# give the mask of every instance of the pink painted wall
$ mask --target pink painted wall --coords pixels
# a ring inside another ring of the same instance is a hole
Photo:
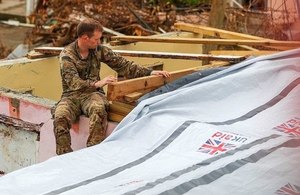
[[[22,95],[17,95],[9,93],[0,93],[0,114],[12,117],[18,118],[25,121],[37,124],[44,123],[40,130],[40,139],[39,143],[37,147],[37,161],[41,162],[50,158],[56,155],[55,150],[55,140],[53,132],[53,121],[51,116],[50,109],[54,102],[44,102],[41,98],[31,97],[22,98]],[[71,132],[72,146],[73,150],[77,150],[87,147],[85,146],[88,135],[89,129],[88,127],[89,119],[81,115],[79,122],[73,125]],[[109,122],[108,125],[107,135],[109,135],[113,130],[116,127],[117,123]],[[18,108],[13,107],[16,105],[11,103],[13,99],[19,100]]]

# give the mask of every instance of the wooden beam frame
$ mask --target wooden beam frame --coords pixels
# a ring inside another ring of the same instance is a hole
[[[162,52],[158,52],[138,51],[133,51],[117,50],[113,50],[123,56],[136,57],[156,58],[172,59],[176,59],[195,60],[208,60],[208,61],[212,60],[223,61],[238,62],[244,60],[244,58],[240,56],[224,56],[226,55],[220,56],[215,56],[207,54],[200,54],[180,53]]]
[[[266,38],[250,35],[224,30],[211,27],[209,27],[198,25],[191,24],[185,23],[175,23],[174,25],[175,29],[185,31],[202,34],[205,35],[221,38],[226,39],[235,39],[254,40],[272,40],[270,39],[264,39]]]
[[[219,38],[227,39],[231,39],[250,40],[264,40],[275,41],[275,40],[246,34],[234,32],[216,28],[197,25],[185,23],[175,23],[174,25],[175,29],[185,31],[202,34],[204,35],[211,36]],[[267,47],[276,49],[281,50],[286,50],[290,49],[289,47],[281,46],[265,46]],[[242,45],[238,45],[246,49],[253,50],[255,49],[248,46]]]
[[[114,40],[130,42],[150,42],[171,43],[179,43],[200,44],[204,44],[225,45],[238,45],[259,46],[272,46],[288,48],[299,48],[300,46],[300,41],[286,41],[264,40],[251,40],[229,39],[212,39],[190,38],[179,38],[161,37],[157,37],[137,36],[115,36],[111,38]]]
[[[186,54],[180,53],[160,52],[139,51],[118,50],[113,50],[113,51],[118,53],[123,56],[134,57],[156,58],[173,59],[197,60],[205,60],[212,61],[210,60],[221,61],[226,61],[236,63],[241,61],[245,59],[243,56],[228,56],[222,55],[224,56],[215,56],[208,54],[194,54],[184,53]],[[33,50],[39,53],[40,53],[52,55],[57,54],[57,55],[61,52],[63,48],[59,47],[55,48],[56,47],[39,47],[41,48],[36,48]]]

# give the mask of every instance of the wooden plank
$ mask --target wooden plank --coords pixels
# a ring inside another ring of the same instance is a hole
[[[186,54],[180,53],[161,52],[137,51],[117,50],[113,50],[113,51],[118,53],[123,56],[134,57],[156,58],[173,59],[197,60],[206,60],[210,61],[211,60],[224,61],[228,61],[236,63],[241,61],[245,59],[244,57],[240,56],[215,56],[208,54],[194,54],[184,53]],[[55,48],[56,47],[40,47],[33,49],[37,52],[50,55],[59,54],[63,48],[59,47]]]
[[[266,50],[254,51],[238,50],[214,50],[209,52],[213,55],[224,55],[241,56],[250,56],[248,55],[254,56],[258,56],[272,54],[279,52],[280,51],[270,51]]]
[[[137,91],[142,91],[152,89],[154,89],[164,85],[164,84],[168,83],[188,74],[190,74],[198,70],[195,68],[192,68],[188,69],[171,72],[169,78],[166,78],[162,76],[150,76],[137,78],[118,82],[112,83],[108,85],[107,92],[107,96],[108,100],[112,101],[113,100],[121,100],[125,97],[123,96]]]
[[[124,119],[126,115],[122,115],[110,112],[108,114],[108,120],[115,122],[120,122]]]
[[[64,48],[62,47],[38,47],[33,49],[35,50],[33,51],[38,52],[43,54],[52,55],[59,55],[60,53]]]
[[[247,50],[254,51],[259,51],[259,50],[249,46],[243,45],[239,45],[239,47],[240,47]]]
[[[200,44],[206,44],[227,45],[240,45],[261,46],[272,46],[288,48],[296,48],[300,47],[300,41],[285,41],[263,40],[251,40],[229,39],[212,39],[190,38],[179,38],[161,37],[157,37],[137,36],[115,36],[111,39],[122,41],[132,42],[136,41],[145,42],[150,42],[171,43],[179,43]]]
[[[112,101],[114,102],[111,102],[109,108],[109,112],[121,114],[119,115],[126,115],[135,107],[132,105],[116,101]]]
[[[227,66],[231,64],[227,62],[217,61],[211,61],[209,65],[206,66],[211,66],[208,68],[213,68],[218,67]]]
[[[44,54],[39,52],[33,51],[31,51],[25,56],[29,59],[35,59],[48,57],[52,56],[56,56],[53,54]]]
[[[139,92],[134,92],[129,94],[128,94],[124,96],[124,99],[128,102],[134,102],[144,95],[143,93]]]
[[[131,111],[134,107],[135,106],[131,105],[125,103],[114,101],[110,103],[108,114],[108,118],[110,121],[119,122],[126,116],[127,116],[127,114],[131,112]]]
[[[254,40],[268,40],[266,38],[250,35],[224,30],[211,27],[209,27],[198,25],[191,24],[185,23],[175,23],[174,26],[177,30],[181,30],[190,32],[197,33],[210,36],[227,39],[235,39]]]
[[[160,52],[155,52],[149,51],[151,52],[145,51],[135,51],[117,50],[113,50],[123,56],[138,57],[155,58],[174,59],[196,60],[209,60],[207,61],[214,60],[223,61],[238,62],[242,61],[246,58],[244,58],[240,56],[215,56],[207,54],[200,54],[180,53]]]

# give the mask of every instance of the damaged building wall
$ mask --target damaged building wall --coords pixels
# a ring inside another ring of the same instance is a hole
[[[48,99],[36,97],[29,94],[25,94],[14,92],[10,90],[0,88],[0,115],[7,118],[6,122],[13,121],[8,124],[4,123],[0,120],[0,171],[9,172],[21,168],[21,165],[28,166],[29,164],[33,164],[44,161],[56,155],[55,150],[55,140],[53,130],[53,121],[51,113],[51,109],[56,102]],[[73,150],[81,149],[86,147],[86,143],[89,133],[88,123],[89,125],[89,119],[82,115],[79,120],[73,125],[70,131],[72,139],[72,146]],[[108,124],[107,135],[109,135],[115,127],[116,123],[109,122]],[[10,125],[9,129],[6,125]],[[16,150],[18,152],[11,153]],[[8,164],[12,164],[11,168]],[[14,128],[16,126],[19,128]]]
[[[26,58],[16,60],[8,60],[0,62],[0,86],[6,88],[13,89],[22,92],[28,92],[36,96],[58,101],[62,92],[61,85],[58,57],[50,57],[46,58],[30,60]],[[157,43],[147,43],[139,42],[126,45],[116,46],[109,46],[113,49],[135,51],[152,51],[186,53],[195,53],[202,54],[202,45],[196,44],[191,44]],[[148,58],[126,57],[127,59],[132,60],[141,65],[148,65],[157,62],[163,62],[165,70],[170,71],[196,67],[202,65],[201,61],[197,60],[188,60]],[[200,38],[202,35],[194,35],[193,33],[180,32],[168,34],[168,37],[181,37]],[[100,75],[103,78],[108,75],[116,75],[116,72],[111,69],[106,65],[102,63]]]
[[[39,133],[40,125],[27,122],[0,114],[0,140],[1,144],[0,151],[0,171],[6,173],[28,166],[36,163],[38,154],[38,145]]]
[[[33,60],[24,59],[18,60],[9,60],[0,62],[0,86],[6,88],[15,90],[21,92],[30,93],[36,96],[58,101],[60,97],[62,90],[60,78],[59,63],[57,57],[48,58]],[[110,74],[114,74],[112,70],[107,68],[103,66],[101,74],[106,75]]]

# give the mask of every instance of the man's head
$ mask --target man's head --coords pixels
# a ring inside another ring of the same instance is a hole
[[[97,21],[93,19],[86,19],[84,20],[78,24],[77,29],[77,33],[78,37],[85,45],[87,47],[90,49],[95,49],[101,42],[100,43],[100,39],[102,36],[103,28],[101,24]]]

